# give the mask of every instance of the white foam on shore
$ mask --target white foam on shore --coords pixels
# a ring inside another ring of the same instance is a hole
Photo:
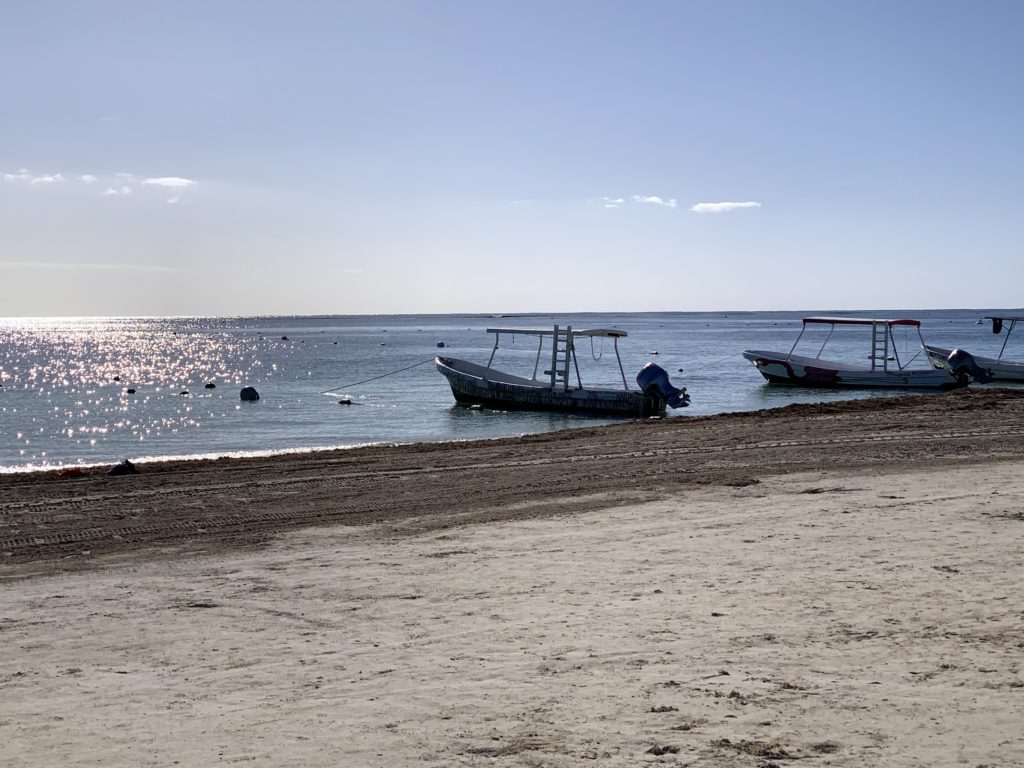
[[[477,437],[430,441],[387,441],[277,449],[270,449],[254,451],[221,451],[192,454],[149,456],[132,457],[128,459],[134,464],[155,464],[192,461],[196,462],[223,459],[271,458],[277,456],[303,455],[375,447],[395,447],[415,445],[427,445],[450,444],[520,438],[539,434],[535,432],[523,432],[517,435],[499,435],[491,437]],[[107,461],[72,463],[32,464],[17,466],[0,467],[0,476],[5,475],[53,472],[74,468],[89,469],[110,467],[120,462],[115,458]]]

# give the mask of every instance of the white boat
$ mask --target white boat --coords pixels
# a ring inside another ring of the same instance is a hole
[[[913,358],[905,362],[900,360],[893,334],[893,328],[914,328],[923,348],[924,344],[920,329],[920,321],[909,319],[870,319],[846,317],[809,317],[803,319],[803,325],[795,343],[788,353],[758,350],[746,350],[742,355],[753,364],[769,383],[795,386],[948,389],[967,384],[966,377],[955,377],[948,369],[909,368]],[[822,355],[838,326],[863,326],[870,329],[870,352],[867,365],[823,359]],[[815,357],[795,354],[796,350],[808,326],[829,325],[829,330]]]
[[[983,319],[992,321],[993,334],[1000,334],[1006,325],[1006,335],[997,357],[993,358],[980,356],[972,353],[970,356],[975,364],[986,371],[990,381],[1017,382],[1024,382],[1024,362],[1003,359],[1007,344],[1018,321],[1024,320],[1022,316],[987,316]],[[950,369],[956,364],[955,357],[952,363],[949,358],[962,350],[952,350],[926,344],[924,347],[929,360],[935,368]]]
[[[575,330],[555,325],[552,330],[521,328],[488,328],[487,332],[495,335],[495,342],[487,366],[449,357],[435,357],[435,366],[447,379],[457,402],[504,410],[547,410],[643,417],[664,413],[667,405],[673,408],[685,407],[690,402],[686,390],[672,386],[665,371],[652,363],[646,364],[637,377],[638,389],[630,389],[625,376],[618,348],[618,339],[628,336],[625,331],[614,329]],[[611,338],[623,385],[621,389],[583,387],[575,351],[575,340],[580,337]],[[496,370],[492,366],[502,335],[538,337],[539,341],[532,375],[527,378]],[[551,339],[550,356],[543,356],[551,367],[542,373],[545,379],[537,379],[546,339]],[[576,386],[571,385],[571,368],[575,368]]]

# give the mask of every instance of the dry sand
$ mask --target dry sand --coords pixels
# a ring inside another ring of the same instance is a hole
[[[940,396],[793,408],[757,414],[648,422],[510,441],[372,450],[274,460],[148,466],[134,478],[6,476],[0,486],[0,764],[16,766],[92,765],[515,766],[639,765],[1024,766],[1024,570],[1024,393],[980,390]]]

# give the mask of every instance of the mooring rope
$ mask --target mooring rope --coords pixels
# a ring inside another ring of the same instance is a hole
[[[704,368],[705,367],[712,366],[716,366],[721,364],[727,361],[732,360],[736,357],[738,353],[733,353],[718,360],[717,360],[702,364]]]
[[[334,392],[363,384],[389,376],[397,374],[425,364],[434,362],[433,358],[399,369],[361,381],[326,390],[321,394],[330,394]]]

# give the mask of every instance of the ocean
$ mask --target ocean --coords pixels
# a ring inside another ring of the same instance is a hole
[[[838,312],[585,313],[581,314],[346,316],[217,318],[0,318],[0,472],[188,457],[256,455],[360,445],[495,438],[610,423],[616,419],[562,414],[496,411],[456,406],[447,383],[431,363],[437,353],[485,364],[494,346],[488,327],[549,328],[553,325],[623,329],[630,335],[619,344],[629,385],[645,362],[654,361],[667,370],[675,386],[685,386],[693,399],[689,408],[669,412],[668,419],[778,407],[792,403],[889,396],[896,392],[807,389],[769,386],[741,355],[743,349],[790,350],[806,315],[917,317],[928,342],[994,357],[1004,339],[976,321],[984,314],[1021,314],[1021,310],[961,310]],[[610,338],[577,346],[584,385],[622,386]],[[524,375],[532,373],[537,340],[519,336],[495,355],[496,368]],[[861,328],[836,334],[828,350],[866,360],[869,340]],[[914,329],[899,329],[896,340],[901,359],[926,368]],[[241,387],[255,386],[262,398],[253,404],[239,401]],[[802,350],[818,351],[812,340]]]

